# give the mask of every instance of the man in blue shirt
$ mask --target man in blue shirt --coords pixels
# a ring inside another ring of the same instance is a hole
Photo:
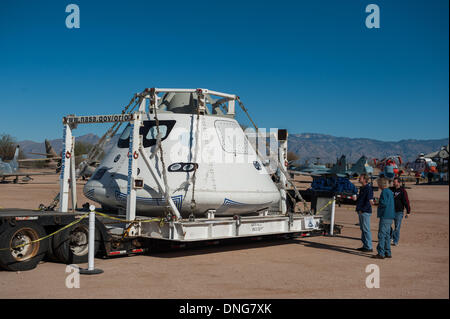
[[[392,257],[390,244],[391,240],[390,235],[391,226],[395,217],[395,213],[394,196],[392,191],[388,187],[388,182],[386,178],[379,178],[377,181],[378,185],[381,190],[380,198],[377,211],[377,216],[379,219],[378,242],[377,249],[378,254],[372,257],[374,258],[381,259],[388,258]]]
[[[369,176],[366,174],[361,174],[359,178],[361,185],[357,199],[356,208],[356,212],[358,213],[359,221],[360,228],[362,233],[361,238],[363,245],[362,247],[357,249],[357,250],[365,252],[373,252],[372,243],[372,237],[370,227],[370,220],[372,211],[373,197],[373,190],[369,182]]]

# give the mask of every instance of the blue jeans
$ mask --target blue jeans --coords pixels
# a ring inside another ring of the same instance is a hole
[[[391,254],[391,249],[390,240],[391,242],[390,233],[391,227],[393,220],[394,219],[380,218],[379,222],[378,239],[377,251],[379,255],[384,256],[390,256]]]
[[[393,240],[394,244],[398,244],[400,236],[400,230],[401,224],[403,217],[403,212],[396,212],[396,216],[394,219],[394,229],[391,228],[391,239]]]
[[[361,238],[363,244],[363,248],[368,249],[372,249],[372,236],[370,228],[370,221],[371,213],[361,212],[363,213],[358,213],[360,228],[362,233]]]

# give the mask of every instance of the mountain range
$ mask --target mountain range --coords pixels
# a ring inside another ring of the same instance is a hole
[[[304,133],[300,134],[290,134],[288,140],[288,150],[295,153],[300,159],[300,161],[315,161],[318,156],[321,163],[334,163],[339,156],[346,155],[348,162],[354,162],[363,155],[369,158],[381,158],[392,155],[400,155],[404,161],[413,161],[419,153],[429,153],[440,149],[441,146],[448,144],[449,138],[426,140],[418,140],[414,139],[402,140],[394,142],[363,138],[359,138],[337,137],[329,135],[314,133]],[[41,156],[29,154],[30,152],[41,153],[45,153],[44,143],[27,140],[18,142],[26,157],[31,158],[36,158]],[[88,143],[95,144],[100,138],[94,134],[87,134],[76,138],[76,140]],[[61,152],[62,148],[62,139],[55,139],[49,141],[57,153]],[[118,141],[118,135],[116,135],[106,147],[106,151]]]
[[[375,158],[381,159],[387,156],[396,155],[401,156],[404,161],[414,161],[421,152],[426,154],[440,149],[444,145],[448,145],[449,138],[426,140],[411,139],[396,141],[383,141],[365,138],[359,138],[337,137],[329,135],[313,133],[303,133],[301,134],[290,134],[288,142],[288,150],[293,152],[299,156],[301,161],[306,160],[311,161],[319,157],[321,163],[329,163],[336,162],[336,159],[342,155],[346,155],[347,162],[354,162],[364,155],[370,159]]]

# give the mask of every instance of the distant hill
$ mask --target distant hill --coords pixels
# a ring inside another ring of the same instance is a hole
[[[288,141],[288,150],[294,152],[300,157],[300,161],[306,160],[311,161],[320,156],[320,163],[328,163],[335,162],[337,158],[342,155],[346,155],[348,162],[354,162],[363,155],[367,156],[369,159],[374,158],[380,159],[387,156],[394,155],[400,155],[404,161],[412,161],[417,158],[417,155],[422,152],[426,154],[433,151],[439,150],[441,146],[448,144],[448,138],[429,140],[419,140],[411,139],[394,142],[388,142],[364,138],[357,138],[337,137],[329,135],[313,133],[303,133],[301,134],[290,134]]]
[[[354,162],[363,155],[369,158],[381,158],[391,155],[399,155],[406,161],[411,161],[415,159],[420,152],[427,153],[438,150],[443,145],[448,145],[448,138],[431,140],[416,140],[412,139],[395,142],[388,142],[371,139],[361,138],[357,138],[337,137],[329,135],[313,133],[304,133],[300,134],[290,134],[288,142],[288,150],[297,154],[302,162],[306,160],[311,161],[315,161],[316,157],[320,157],[320,163],[333,163],[343,154],[347,156],[348,162]],[[44,142],[37,142],[26,140],[19,143],[25,155],[30,158],[36,158],[41,156],[29,154],[30,152],[45,153]],[[100,140],[98,136],[94,134],[87,134],[76,138],[77,140],[93,144]],[[62,139],[49,140],[57,153],[61,152],[62,148]],[[116,135],[105,148],[108,149],[117,142],[118,136]]]

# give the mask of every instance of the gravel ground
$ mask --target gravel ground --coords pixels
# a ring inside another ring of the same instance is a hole
[[[0,271],[0,298],[252,298],[449,298],[449,187],[440,185],[418,185],[408,184],[412,210],[411,216],[403,221],[399,246],[392,248],[393,259],[377,260],[369,258],[372,254],[362,253],[354,250],[361,246],[360,233],[354,206],[336,207],[336,223],[344,226],[341,234],[334,237],[316,237],[265,242],[253,242],[128,257],[95,260],[96,267],[104,270],[104,274],[93,276],[81,276],[79,288],[66,288],[66,265],[44,261],[34,270],[23,272]],[[16,184],[0,184],[0,207],[37,208],[40,203],[48,204],[59,189],[58,176],[36,176],[33,182]],[[380,288],[368,289],[365,284],[367,275],[366,268],[369,264],[378,264],[380,272]],[[378,228],[376,214],[372,215],[371,227],[375,248]],[[82,195],[82,185],[79,185],[78,194],[82,203],[87,201]]]

